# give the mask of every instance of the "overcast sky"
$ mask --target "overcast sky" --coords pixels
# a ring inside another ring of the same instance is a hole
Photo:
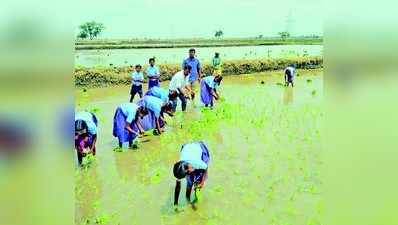
[[[274,36],[279,32],[288,28],[292,35],[300,35],[323,34],[322,1],[316,0],[204,0],[109,0],[102,4],[97,0],[87,0],[79,2],[76,6],[76,13],[73,20],[75,27],[84,22],[94,20],[103,23],[106,27],[101,37],[116,38],[178,38],[201,37],[212,37],[217,29],[222,29],[226,37],[249,37],[261,34],[265,36]]]

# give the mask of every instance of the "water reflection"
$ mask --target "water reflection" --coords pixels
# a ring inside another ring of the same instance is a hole
[[[283,103],[286,105],[293,103],[293,99],[294,95],[293,96],[294,88],[290,86],[289,87],[285,87],[283,93]]]

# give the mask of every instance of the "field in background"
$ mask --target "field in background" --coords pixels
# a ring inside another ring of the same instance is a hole
[[[278,37],[269,37],[265,38],[224,38],[218,39],[214,38],[210,39],[203,39],[199,38],[193,39],[106,39],[84,40],[76,40],[75,45],[75,50],[102,49],[122,49],[145,48],[165,48],[188,47],[211,47],[234,46],[246,46],[269,45],[320,45],[323,41],[323,37],[292,37],[284,40]]]

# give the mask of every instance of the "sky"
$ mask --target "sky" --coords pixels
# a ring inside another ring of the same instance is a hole
[[[276,36],[278,32],[288,29],[292,36],[304,35],[323,35],[323,18],[322,1],[316,0],[276,0],[272,1],[266,0],[111,0],[102,3],[97,0],[87,0],[77,3],[72,23],[78,32],[77,27],[82,23],[93,20],[104,24],[106,28],[100,37],[108,38],[209,38],[214,36],[215,31],[221,29],[226,37],[251,37],[260,35],[269,36]]]

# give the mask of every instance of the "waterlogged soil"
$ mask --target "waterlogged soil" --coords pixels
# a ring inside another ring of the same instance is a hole
[[[155,49],[119,49],[97,50],[79,50],[75,52],[75,64],[89,67],[97,65],[107,65],[111,64],[119,66],[123,66],[133,64],[139,64],[146,65],[149,58],[155,56],[158,64],[181,64],[183,60],[187,55],[188,48],[163,48]],[[196,50],[198,57],[202,63],[209,63],[215,52],[219,52],[223,60],[252,59],[265,58],[270,57],[275,58],[297,56],[321,56],[323,53],[323,45],[272,45],[270,46],[250,46],[216,47],[209,48],[203,47],[196,48]]]
[[[87,168],[81,169],[76,166],[76,181],[75,185],[76,201],[75,224],[110,224],[114,225],[157,224],[195,225],[292,224],[296,225],[320,224],[320,215],[323,209],[321,194],[320,167],[322,163],[320,144],[320,131],[322,88],[322,70],[300,71],[294,88],[281,86],[283,78],[280,72],[233,76],[225,77],[219,91],[222,97],[213,110],[204,110],[197,99],[194,103],[190,102],[186,113],[177,113],[176,117],[167,119],[169,123],[164,134],[160,136],[149,136],[142,138],[138,149],[129,149],[125,147],[125,152],[114,152],[113,148],[117,147],[117,139],[112,137],[112,119],[116,107],[129,99],[129,86],[82,90],[76,90],[76,104],[77,110],[87,109],[95,112],[99,119],[97,157]],[[209,147],[211,158],[209,166],[209,177],[202,192],[201,200],[192,208],[185,200],[185,180],[180,197],[180,208],[177,213],[173,208],[173,197],[175,181],[172,174],[173,163],[178,160],[181,144],[196,140],[203,140]],[[161,85],[167,87],[167,82]]]

